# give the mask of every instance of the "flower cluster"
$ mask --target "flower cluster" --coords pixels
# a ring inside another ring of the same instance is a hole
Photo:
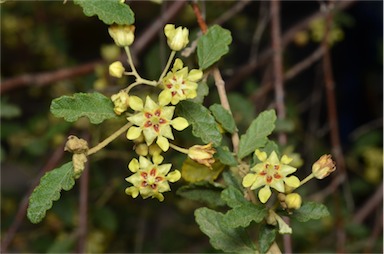
[[[174,117],[175,106],[179,101],[195,98],[197,94],[198,82],[203,76],[203,71],[196,69],[189,70],[179,58],[174,61],[172,69],[169,70],[176,53],[186,47],[189,42],[189,32],[187,28],[177,27],[168,23],[164,28],[164,32],[168,45],[172,51],[166,66],[158,81],[152,81],[142,78],[137,72],[132,60],[129,47],[134,42],[134,33],[135,27],[131,25],[112,25],[109,29],[109,33],[117,46],[124,47],[131,71],[127,71],[119,60],[109,65],[109,72],[112,77],[120,78],[124,75],[135,77],[135,82],[111,97],[114,107],[114,112],[118,115],[125,113],[128,121],[131,125],[128,129],[126,137],[135,143],[134,150],[140,157],[131,161],[129,168],[134,174],[126,179],[134,186],[127,188],[126,193],[134,197],[140,193],[143,198],[156,197],[161,201],[165,198],[161,193],[170,190],[168,181],[173,182],[180,178],[180,172],[175,171],[167,175],[172,164],[159,165],[163,159],[160,152],[166,152],[171,145],[169,140],[174,140],[172,129],[180,131],[188,127],[189,123],[184,117]],[[210,167],[214,161],[213,156],[215,150],[209,145],[200,151],[194,147],[189,150],[172,145],[173,149],[187,154],[198,162]],[[148,96],[142,99],[130,93],[131,88],[140,85],[148,85],[159,88],[159,95],[155,98]],[[152,156],[153,162],[149,162]]]

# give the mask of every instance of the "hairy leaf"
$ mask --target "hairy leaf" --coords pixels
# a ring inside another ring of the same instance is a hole
[[[207,33],[201,37],[198,41],[197,50],[199,67],[203,70],[206,69],[216,62],[224,55],[228,53],[229,49],[228,45],[232,42],[232,39],[230,31],[223,28],[218,25],[214,25],[209,28]]]
[[[215,180],[225,168],[225,165],[224,165],[217,161],[212,165],[212,169],[209,168],[203,165],[196,162],[189,158],[187,158],[184,162],[182,166],[182,177],[187,181],[193,183],[202,181],[206,181],[210,182]]]
[[[301,222],[305,222],[312,219],[319,219],[323,217],[329,216],[329,212],[326,206],[320,203],[312,202],[308,202],[303,204],[300,208],[293,213],[293,217],[297,219],[297,220]]]
[[[267,214],[267,208],[261,205],[256,205],[250,202],[247,202],[228,211],[224,216],[224,218],[226,225],[231,228],[244,227],[248,227],[251,222],[254,221],[257,223],[261,222]]]
[[[209,109],[213,114],[216,120],[221,124],[224,129],[230,133],[234,133],[237,130],[235,122],[232,116],[228,110],[224,109],[224,107],[219,104],[213,104]]]
[[[268,225],[262,225],[259,232],[259,241],[258,239],[260,253],[267,253],[267,252],[272,244],[275,240],[276,234],[276,228]]]
[[[261,113],[259,115],[256,119],[254,119],[245,134],[241,136],[240,140],[238,156],[240,160],[241,159],[253,152],[258,148],[264,146],[268,140],[267,136],[271,134],[275,126],[274,124],[276,120],[276,114],[274,110],[269,110]]]
[[[200,82],[198,85],[197,91],[197,96],[194,98],[189,100],[198,104],[202,104],[204,100],[205,96],[207,96],[209,92],[209,88],[207,84],[204,82]]]
[[[66,121],[70,122],[74,122],[79,118],[84,116],[89,118],[90,122],[94,124],[98,124],[104,121],[104,120],[116,117],[113,108],[114,108],[113,103],[109,98],[99,93],[77,93],[72,96],[62,96],[53,100],[50,109],[53,114],[57,117],[63,117]]]
[[[238,164],[235,158],[229,150],[229,148],[225,146],[220,146],[215,148],[216,149],[215,158],[219,159],[221,163],[222,163],[229,166],[235,166]]]
[[[221,198],[226,202],[229,207],[234,208],[239,207],[249,202],[244,198],[244,194],[239,190],[234,187],[235,186],[229,185],[221,194]]]
[[[222,190],[222,188],[215,186],[208,182],[197,182],[192,184],[186,185],[182,187],[177,190],[177,194],[185,198],[187,198],[196,201],[202,202],[208,205],[217,206],[225,206],[225,202],[220,198],[220,194]]]
[[[42,177],[39,185],[35,189],[31,195],[29,201],[29,206],[27,212],[27,216],[32,223],[38,223],[45,217],[46,211],[52,207],[53,201],[59,200],[61,190],[71,190],[75,183],[73,168],[72,162],[68,162],[60,167],[48,172]]]
[[[223,221],[223,214],[207,208],[200,208],[195,211],[195,216],[197,224],[198,223],[201,230],[204,233],[210,238],[210,242],[214,248],[219,249],[225,252],[240,253],[255,253],[254,247],[251,241],[243,228],[229,228]]]
[[[208,143],[212,142],[214,146],[219,146],[221,142],[222,136],[218,128],[213,116],[211,115],[209,110],[200,104],[195,103],[190,101],[181,101],[178,105],[177,110],[177,114],[187,119],[192,126],[192,132],[194,136],[201,138],[203,142]]]
[[[135,20],[133,11],[131,9],[127,4],[123,3],[119,0],[74,0],[75,3],[81,6],[85,15],[91,17],[89,16],[97,15],[100,20],[106,24],[110,25],[114,23],[122,25],[128,25],[133,24]]]

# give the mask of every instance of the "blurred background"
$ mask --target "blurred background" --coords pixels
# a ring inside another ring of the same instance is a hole
[[[31,191],[44,173],[70,160],[70,153],[63,153],[63,145],[70,134],[78,135],[96,144],[119,128],[127,120],[119,119],[109,120],[99,125],[91,125],[85,118],[71,124],[54,117],[49,110],[52,99],[78,92],[97,91],[109,96],[133,81],[126,78],[116,79],[108,75],[108,64],[120,58],[125,62],[123,52],[115,46],[108,33],[108,26],[95,17],[86,17],[79,6],[70,1],[64,4],[60,1],[6,1],[1,4],[1,227],[2,252],[14,253],[69,252],[85,251],[90,253],[167,252],[216,252],[210,245],[208,237],[201,233],[194,219],[193,211],[203,204],[184,199],[175,193],[185,182],[181,181],[171,186],[172,191],[165,194],[165,201],[134,199],[123,193],[128,184],[124,179],[131,174],[126,166],[135,155],[132,143],[122,136],[101,152],[91,158],[86,180],[78,180],[73,190],[61,192],[61,197],[40,224],[30,224],[25,215],[27,202]],[[330,31],[331,54],[342,156],[345,162],[344,179],[338,174],[323,180],[312,182],[300,190],[305,200],[323,201],[333,215],[325,219],[299,224],[293,220],[293,252],[329,252],[382,253],[383,114],[383,1],[336,1],[335,5],[339,7],[333,16],[334,23]],[[322,1],[281,1],[281,25],[284,50],[285,92],[287,119],[279,123],[277,128],[288,133],[288,144],[283,150],[295,156],[303,176],[307,175],[313,162],[323,154],[333,152],[335,147],[330,138],[329,118],[322,65],[321,42],[324,36],[325,22],[320,18]],[[229,53],[219,63],[238,128],[242,134],[259,112],[274,107],[272,81],[269,1],[203,1],[199,3],[208,24],[218,23],[231,31],[233,40]],[[193,12],[187,1],[157,3],[153,1],[127,1],[135,13],[136,38],[132,49],[139,73],[149,79],[157,79],[169,55],[162,24],[169,22],[190,28],[190,43],[197,38],[199,29]],[[88,191],[87,238],[78,238],[80,199],[85,187]],[[181,146],[188,147],[198,142],[186,131],[176,134]],[[212,80],[208,80],[210,93],[203,102],[207,105],[220,102]],[[173,163],[175,168],[180,168],[185,156],[170,151],[167,160]],[[187,59],[190,68],[197,68],[196,56]],[[304,68],[295,69],[300,62]]]

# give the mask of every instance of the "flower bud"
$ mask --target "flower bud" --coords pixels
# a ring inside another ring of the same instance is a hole
[[[215,161],[214,157],[213,159],[213,155],[214,153],[215,155],[216,151],[212,146],[212,142],[208,144],[203,146],[199,145],[191,146],[193,147],[189,148],[188,153],[189,158],[190,158],[200,164],[202,164],[212,169],[212,165]]]
[[[312,168],[312,172],[314,176],[318,179],[322,179],[329,175],[332,172],[336,170],[335,162],[332,160],[331,155],[323,155],[313,164]]]
[[[114,77],[119,78],[121,78],[125,70],[125,69],[120,61],[116,61],[109,65],[109,74]]]
[[[302,203],[302,201],[301,196],[297,193],[291,193],[287,195],[286,196],[284,201],[287,206],[288,209],[293,209],[295,210],[300,208]]]
[[[186,47],[186,46],[189,42],[188,35],[189,37],[189,30],[186,28],[179,27],[175,28],[175,25],[169,24],[167,24],[164,28],[164,32],[167,38],[167,42],[170,48],[175,51],[179,51],[184,48]]]
[[[134,34],[135,26],[131,25],[118,25],[114,24],[108,28],[108,31],[111,37],[113,38],[116,45],[122,47],[129,46],[133,43],[134,39]]]
[[[114,108],[114,112],[118,115],[120,115],[128,109],[129,105],[129,96],[126,92],[122,91],[120,91],[120,92],[111,96],[111,99],[115,106]]]
[[[84,153],[88,151],[88,144],[86,140],[82,139],[79,138],[73,135],[69,135],[68,140],[65,145],[64,151],[68,151],[73,153],[78,154]]]
[[[148,154],[148,150],[149,150],[147,145],[144,143],[140,143],[142,144],[139,144],[135,146],[135,150],[136,154],[140,155],[141,156],[147,156]]]

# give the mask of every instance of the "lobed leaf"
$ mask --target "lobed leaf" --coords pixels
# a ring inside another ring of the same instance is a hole
[[[113,110],[114,106],[112,101],[107,97],[99,93],[77,93],[72,96],[62,96],[53,100],[50,109],[53,114],[57,117],[63,117],[66,121],[70,122],[74,122],[79,118],[84,116],[89,118],[90,122],[94,124],[98,124],[104,121],[104,120],[116,117],[116,115]]]
[[[189,100],[198,104],[202,104],[204,100],[204,99],[209,93],[209,88],[206,82],[200,82],[198,85],[197,92],[196,90],[197,94],[196,97],[192,99]]]
[[[199,66],[202,70],[206,69],[216,62],[224,55],[228,53],[229,49],[228,45],[232,42],[232,39],[230,31],[221,27],[218,25],[214,25],[209,28],[206,34],[202,36],[198,41],[197,48],[198,62]]]
[[[221,195],[221,199],[222,199],[226,202],[229,207],[234,208],[239,207],[247,203],[250,203],[244,197],[243,193],[239,190],[234,187],[235,186],[230,185],[229,187],[222,191]]]
[[[229,111],[225,109],[224,108],[222,105],[218,104],[214,104],[209,108],[212,113],[217,121],[218,122],[220,123],[223,128],[227,131],[232,134],[233,133],[237,130],[236,125],[234,119]]]
[[[60,167],[48,172],[41,178],[40,183],[35,189],[31,195],[29,199],[29,204],[27,212],[27,216],[32,223],[38,223],[45,217],[46,211],[52,208],[53,201],[59,200],[61,190],[68,190],[72,189],[75,183],[74,177],[73,166],[72,162],[68,162]]]
[[[224,223],[223,218],[223,214],[207,208],[200,208],[195,211],[195,218],[202,232],[206,234],[210,238],[210,242],[213,247],[221,250],[225,252],[240,253],[255,253],[255,249],[244,228],[230,228]]]
[[[267,214],[267,210],[265,206],[260,205],[256,205],[250,202],[246,202],[228,211],[224,216],[224,218],[226,225],[231,228],[244,227],[242,228],[248,227],[251,222],[254,221],[257,223],[261,222]]]
[[[238,164],[236,159],[235,158],[229,150],[229,148],[225,146],[218,146],[220,147],[215,147],[216,151],[215,156],[215,158],[219,159],[222,164],[230,166],[235,166]]]
[[[74,0],[75,4],[77,4],[81,6],[85,15],[91,17],[89,16],[97,15],[100,20],[106,24],[110,25],[114,23],[122,25],[128,25],[133,24],[135,20],[134,17],[134,13],[131,9],[127,4],[123,3],[119,0]]]
[[[177,110],[177,114],[187,119],[187,120],[192,126],[192,132],[194,136],[201,138],[203,142],[208,143],[212,142],[214,146],[219,146],[222,140],[222,136],[218,128],[214,118],[211,114],[209,110],[200,104],[195,103],[191,101],[181,101],[178,105]]]
[[[196,201],[202,202],[208,205],[217,206],[225,206],[225,202],[220,198],[220,194],[222,190],[222,188],[215,186],[208,182],[197,182],[195,183],[183,186],[177,190],[177,194],[185,198],[187,198]]]
[[[181,171],[183,179],[189,182],[194,183],[202,181],[206,181],[211,182],[215,180],[220,174],[224,169],[225,167],[224,165],[217,161],[212,165],[212,169],[209,168],[204,165],[198,163],[189,158],[187,158],[183,163]]]
[[[270,248],[272,244],[275,240],[276,234],[276,228],[268,225],[262,225],[259,232],[259,241],[258,239],[260,253],[267,253],[267,252]]]
[[[297,219],[297,220],[301,222],[305,222],[312,219],[319,219],[323,217],[329,216],[329,212],[326,206],[320,203],[312,202],[308,202],[303,204],[300,208],[293,213],[293,217]]]
[[[239,146],[238,156],[240,160],[253,152],[258,148],[264,146],[268,140],[267,136],[271,134],[275,126],[274,124],[276,120],[276,114],[274,110],[270,110],[260,113],[256,119],[254,119],[245,134],[241,136]]]

